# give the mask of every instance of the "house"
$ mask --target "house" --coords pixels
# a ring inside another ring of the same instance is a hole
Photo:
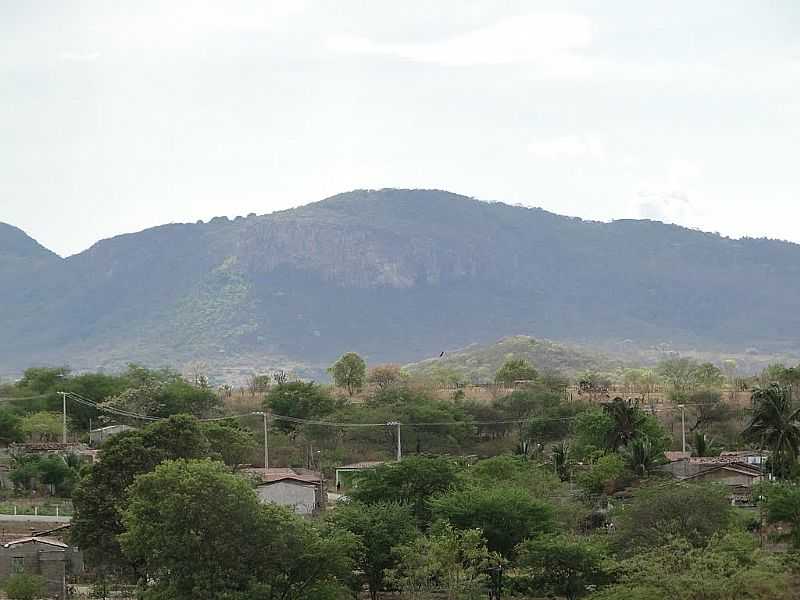
[[[263,503],[272,503],[291,508],[295,513],[305,516],[315,516],[324,510],[326,505],[326,495],[324,479],[320,473],[306,469],[280,468],[270,468],[268,469],[248,469],[244,472],[256,478],[256,491],[259,498]]]
[[[754,485],[762,480],[764,476],[760,463],[756,464],[747,462],[747,457],[737,453],[729,453],[718,457],[699,457],[673,456],[671,462],[660,469],[670,473],[677,479],[683,481],[710,482],[723,484],[727,486],[732,504],[739,505],[752,505],[752,489]],[[676,455],[683,453],[672,453]]]
[[[116,424],[94,429],[89,432],[89,441],[91,446],[96,447],[109,437],[123,432],[136,429],[127,425]]]
[[[382,465],[384,461],[363,461],[365,462],[353,463],[336,468],[335,473],[335,481],[337,491],[343,487],[349,487],[352,483],[354,474],[366,470]]]
[[[16,539],[0,546],[0,580],[4,580],[13,575],[21,573],[40,576],[46,580],[48,596],[62,600],[66,599],[66,579],[68,575],[75,575],[81,573],[83,569],[83,563],[81,553],[75,548],[54,538],[33,536]]]

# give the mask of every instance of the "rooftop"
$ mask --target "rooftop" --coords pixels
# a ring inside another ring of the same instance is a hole
[[[305,483],[321,483],[323,479],[321,473],[309,469],[297,468],[271,468],[267,469],[261,468],[249,468],[242,471],[261,479],[261,483],[271,483],[284,480],[293,480]]]

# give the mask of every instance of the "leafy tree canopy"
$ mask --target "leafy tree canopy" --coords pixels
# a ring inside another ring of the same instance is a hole
[[[499,384],[505,384],[509,385],[519,381],[532,381],[537,379],[539,375],[537,370],[529,363],[523,359],[508,358],[495,375],[495,382]]]
[[[343,355],[328,369],[333,379],[336,386],[346,389],[349,395],[352,396],[363,388],[366,377],[366,364],[362,358],[357,354],[352,351]]]
[[[506,557],[512,557],[515,548],[522,540],[552,531],[554,524],[554,510],[552,506],[533,497],[524,489],[506,486],[496,487],[470,486],[464,489],[451,491],[434,497],[429,502],[434,520],[444,520],[459,529],[477,529],[483,532],[489,550],[497,552]]]
[[[445,458],[438,457],[410,456],[397,463],[387,463],[360,473],[357,479],[357,486],[350,494],[354,500],[369,504],[388,501],[393,501],[408,504],[420,524],[430,523],[430,511],[427,504],[429,498],[436,494],[460,486],[459,468],[451,461]]]

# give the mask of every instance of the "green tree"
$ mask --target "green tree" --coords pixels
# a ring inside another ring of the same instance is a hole
[[[509,358],[505,362],[495,374],[495,383],[510,385],[518,381],[532,381],[537,379],[539,375],[536,369],[524,359],[520,359]]]
[[[611,493],[617,489],[623,481],[629,478],[629,473],[624,458],[618,454],[614,453],[602,456],[586,470],[580,471],[576,477],[576,482],[585,493],[592,494]]]
[[[669,484],[640,489],[619,519],[615,540],[616,545],[625,552],[632,552],[639,548],[653,547],[662,543],[670,536],[683,538],[696,547],[706,545],[713,535],[724,530],[729,525],[732,515],[732,509],[725,489],[721,486],[697,484]]]
[[[221,402],[217,394],[211,389],[196,386],[188,382],[176,371],[169,369],[152,370],[136,365],[130,365],[124,376],[128,384],[126,389],[106,402],[108,406],[125,410],[138,414],[163,418],[178,414],[189,414],[199,417],[206,417],[212,415],[220,408]]]
[[[706,434],[696,431],[695,430],[692,445],[692,455],[696,457],[708,457],[719,456],[720,452],[720,449],[714,445],[713,440],[709,438]]]
[[[741,435],[744,440],[758,445],[759,448],[770,450],[770,463],[773,474],[782,478],[788,477],[796,463],[800,446],[800,409],[794,409],[788,389],[778,384],[771,384],[765,387],[758,388],[752,392],[753,408],[751,420]]]
[[[443,597],[449,600],[476,600],[484,595],[488,579],[487,572],[490,566],[500,564],[502,560],[487,549],[480,530],[458,530],[444,523],[427,535],[416,538],[412,543],[398,547],[397,552],[400,560],[398,568],[389,572],[389,578],[401,591],[404,595],[413,600],[429,599],[431,592],[441,592]]]
[[[331,375],[336,386],[347,390],[349,396],[352,396],[363,388],[366,376],[366,364],[362,358],[357,354],[352,351],[341,356],[328,370]]]
[[[633,402],[624,400],[621,398],[616,398],[611,402],[603,405],[603,409],[611,419],[611,428],[607,434],[606,447],[613,451],[617,451],[620,447],[628,445],[640,432],[645,420],[645,416],[639,408]]]
[[[63,430],[62,416],[56,413],[46,412],[38,412],[22,418],[20,425],[20,430],[29,440],[38,441],[53,441],[60,440]]]
[[[465,489],[452,491],[432,498],[429,502],[434,520],[444,520],[461,530],[478,529],[482,531],[489,549],[507,557],[511,557],[516,546],[524,539],[537,536],[552,530],[554,526],[554,511],[552,506],[530,496],[524,489],[513,487],[485,487],[471,486]]]
[[[348,531],[356,536],[359,542],[356,557],[357,568],[363,573],[373,600],[377,599],[379,592],[385,588],[385,570],[396,568],[398,560],[397,554],[393,552],[393,547],[410,543],[417,534],[413,514],[407,506],[393,502],[380,502],[373,504],[351,502],[338,505],[331,518],[332,523],[340,529]]]
[[[220,458],[224,463],[235,470],[240,465],[250,463],[257,446],[256,441],[251,431],[242,428],[233,420],[219,421],[202,423],[202,433],[208,441],[210,448],[211,456]]]
[[[298,600],[308,598],[327,598],[337,589],[343,591],[342,581],[346,581],[352,569],[353,538],[348,535],[323,536],[310,524],[286,510],[273,505],[261,505],[248,481],[228,472],[219,462],[178,460],[162,463],[152,472],[139,476],[132,487],[129,501],[123,515],[124,531],[120,536],[122,548],[131,561],[141,566],[151,584],[145,594],[146,598],[168,598],[176,600],[193,600],[197,598],[241,598]]]
[[[334,412],[336,405],[335,401],[325,389],[313,382],[294,381],[273,386],[266,396],[265,406],[279,415],[300,419],[318,419],[329,415]],[[298,424],[282,420],[276,422],[276,427],[291,435],[295,435],[300,428]]]
[[[47,582],[45,578],[37,575],[31,575],[22,573],[12,575],[4,582],[3,586],[7,597],[11,600],[39,600],[47,597]]]
[[[719,423],[730,417],[734,411],[729,405],[723,402],[720,392],[716,390],[702,390],[689,395],[687,402],[690,413],[694,415],[694,423],[690,423],[689,428],[689,432],[694,432],[699,429],[705,429],[714,424]]]
[[[782,483],[762,484],[755,492],[762,500],[765,510],[768,523],[788,523],[792,526],[788,531],[781,534],[780,539],[789,541],[795,549],[800,549],[800,488],[793,484]]]
[[[630,442],[625,450],[624,456],[627,468],[639,477],[646,477],[653,472],[654,469],[665,462],[663,450],[659,448],[646,436],[638,436]]]
[[[531,591],[537,595],[562,596],[570,600],[575,600],[589,593],[591,587],[602,585],[610,579],[604,567],[605,555],[597,545],[585,539],[569,535],[555,535],[524,541],[518,549],[517,566],[521,567],[525,576],[530,580]]]
[[[11,410],[4,409],[0,409],[0,442],[7,444],[14,442],[20,442],[23,438],[23,434],[21,428],[21,418]]]
[[[89,469],[73,493],[74,514],[71,528],[73,539],[83,550],[89,563],[104,569],[119,569],[129,573],[138,567],[123,558],[116,537],[122,533],[121,512],[127,501],[127,490],[138,475],[152,471],[162,461],[180,458],[203,458],[209,454],[208,443],[196,419],[186,415],[178,415],[147,426],[140,430],[121,433],[109,438],[102,446],[98,460]]]
[[[411,456],[398,463],[387,463],[360,473],[357,478],[357,486],[350,493],[353,500],[368,504],[393,501],[409,505],[420,524],[430,523],[430,512],[427,500],[437,493],[446,491],[460,484],[458,467],[451,461],[445,458],[435,457]]]

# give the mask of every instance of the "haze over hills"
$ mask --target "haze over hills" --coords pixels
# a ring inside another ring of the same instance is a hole
[[[356,350],[372,361],[408,362],[443,350],[520,334],[613,347],[624,339],[643,346],[659,344],[737,353],[747,351],[794,353],[799,347],[800,315],[796,309],[800,282],[800,245],[760,239],[735,240],[652,221],[589,222],[534,209],[485,202],[437,190],[352,191],[292,210],[232,220],[217,218],[207,223],[171,224],[102,241],[83,253],[62,259],[11,226],[0,226],[0,372],[9,373],[33,364],[69,364],[76,368],[118,367],[130,361],[178,365],[197,358],[232,370],[283,366],[315,373],[345,350]]]

